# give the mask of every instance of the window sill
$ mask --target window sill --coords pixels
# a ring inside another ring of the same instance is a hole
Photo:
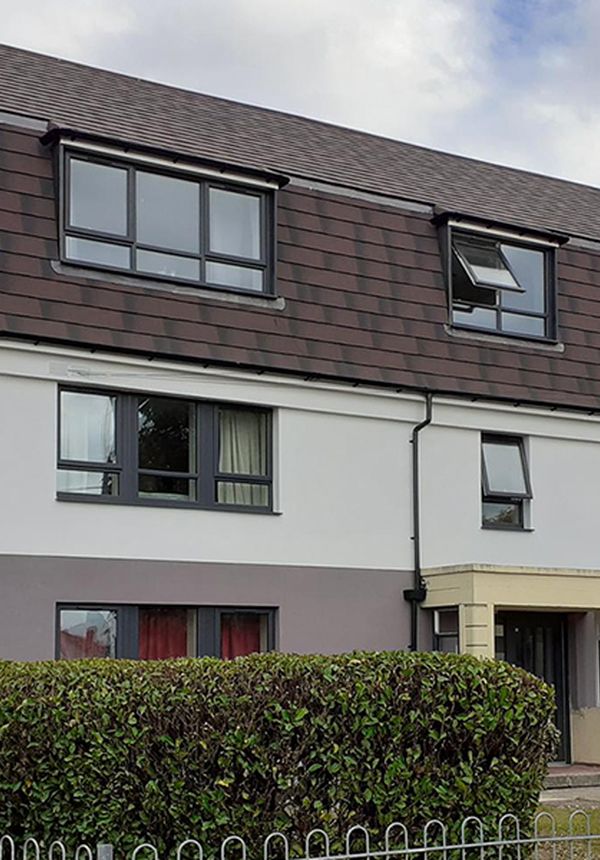
[[[556,353],[564,353],[565,348],[564,343],[550,339],[525,338],[505,333],[499,333],[489,332],[485,330],[459,326],[446,323],[444,327],[446,334],[453,338],[485,342],[486,344],[525,348]]]
[[[154,508],[171,508],[200,511],[240,513],[273,516],[281,516],[283,512],[269,509],[240,505],[216,505],[212,506],[202,505],[192,502],[168,500],[139,499],[131,500],[125,500],[119,497],[86,495],[56,492],[56,501],[103,505]]]
[[[284,298],[275,294],[265,293],[256,293],[251,291],[202,286],[192,286],[179,282],[157,279],[138,274],[134,275],[125,274],[110,270],[78,265],[74,263],[51,260],[51,267],[55,273],[61,276],[80,278],[118,285],[171,293],[171,294],[259,307],[281,310],[285,308],[286,303]]]
[[[528,533],[532,533],[536,530],[531,527],[509,526],[510,525],[502,526],[495,526],[483,524],[479,527],[483,530],[498,532],[509,532]]]

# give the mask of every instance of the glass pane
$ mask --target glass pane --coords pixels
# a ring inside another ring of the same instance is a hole
[[[256,260],[260,259],[260,215],[261,201],[260,197],[221,189],[211,188],[209,193],[210,227],[210,250],[219,253]]]
[[[198,281],[200,277],[200,264],[198,259],[183,257],[142,250],[138,250],[136,254],[136,268],[141,272],[155,274],[164,276]]]
[[[184,400],[157,397],[139,398],[138,405],[138,441],[139,449],[138,460],[140,468],[189,473],[194,470],[194,419],[195,411],[192,404]]]
[[[503,260],[498,243],[493,240],[479,239],[455,236],[453,241],[455,250],[459,253],[475,283],[503,289],[519,290],[521,289]]]
[[[206,266],[206,279],[207,283],[256,291],[263,291],[263,270],[207,261]]]
[[[482,444],[483,455],[490,494],[499,493],[505,493],[526,494],[527,490],[520,450],[520,446],[516,443],[503,443],[484,440]]]
[[[459,309],[455,306],[453,310],[452,317],[455,324],[496,331],[497,319],[497,315],[495,310],[475,307],[469,310],[461,308]]]
[[[115,496],[119,494],[119,479],[117,473],[103,472],[94,472],[75,470],[67,470],[59,469],[57,475],[57,492],[74,493],[94,495],[104,495]]]
[[[196,483],[185,478],[174,478],[167,475],[152,475],[140,474],[139,479],[139,497],[153,498],[177,501],[193,500],[195,496],[194,489]]]
[[[447,609],[445,610],[438,610],[436,614],[436,632],[439,634],[457,634],[459,627],[459,615],[457,609]]]
[[[242,505],[260,507],[269,507],[269,486],[262,484],[252,484],[231,482],[217,482],[217,502],[221,504],[227,504]]]
[[[467,304],[488,307],[494,307],[497,303],[498,292],[495,290],[475,286],[470,278],[467,274],[465,267],[461,262],[456,253],[452,253],[452,294],[454,303],[466,302]]]
[[[116,657],[117,616],[116,611],[96,609],[72,609],[60,611],[60,659],[74,659],[108,657],[112,658]]]
[[[97,164],[72,158],[70,162],[69,225],[77,227],[122,236],[127,235],[127,169]]]
[[[221,634],[221,657],[225,659],[232,659],[249,654],[267,650],[267,618],[266,614],[236,612],[234,613],[222,613],[220,618]]]
[[[130,247],[72,237],[66,237],[65,249],[67,258],[93,264],[124,269],[130,269]]]
[[[520,286],[524,288],[524,293],[506,292],[502,297],[502,304],[503,308],[543,313],[545,309],[545,252],[538,250],[502,244],[502,249],[518,279]]]
[[[266,413],[231,408],[220,408],[219,413],[219,463],[218,468],[221,473],[263,476],[267,476],[267,449],[268,417]]]
[[[452,653],[456,654],[459,652],[458,641],[458,636],[443,635],[443,636],[436,636],[437,651],[444,653]]]
[[[545,320],[538,317],[530,317],[516,314],[502,313],[502,330],[510,333],[541,337],[545,336]]]
[[[522,502],[513,503],[483,502],[483,524],[488,525],[507,526],[505,525],[522,526]]]
[[[60,395],[60,434],[60,459],[102,463],[107,462],[116,463],[116,435],[115,430],[116,400],[114,396],[76,392],[62,391]]]
[[[177,607],[139,607],[139,659],[163,659],[178,658],[196,655],[195,611]]]
[[[136,171],[136,199],[137,239],[139,243],[193,253],[199,253],[200,220],[199,216],[200,200],[199,184],[193,182],[156,174]]]

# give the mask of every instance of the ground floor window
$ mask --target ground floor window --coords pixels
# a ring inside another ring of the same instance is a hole
[[[276,608],[245,608],[223,607],[63,605],[57,607],[57,630],[56,657],[63,659],[81,659],[103,657],[118,657],[138,659],[162,659],[195,656],[216,656],[230,659],[252,653],[272,650],[275,646]]]
[[[440,609],[434,610],[434,639],[433,648],[437,651],[452,653],[459,653],[459,619],[458,608],[454,607]]]

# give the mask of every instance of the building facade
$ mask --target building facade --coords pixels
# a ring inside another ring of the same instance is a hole
[[[142,658],[210,654],[227,657],[258,650],[332,653],[357,649],[438,648],[509,660],[544,677],[556,687],[563,760],[600,762],[600,537],[600,190],[435,152],[325,124],[179,90],[10,48],[0,48],[0,391],[2,403],[0,462],[5,488],[0,545],[0,659],[22,660],[103,656]]]

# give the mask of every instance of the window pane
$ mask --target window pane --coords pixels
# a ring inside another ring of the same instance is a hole
[[[518,526],[522,526],[522,503],[518,502],[514,503],[483,502],[483,522],[485,525],[498,526],[504,526],[509,525]]]
[[[459,236],[455,236],[453,240],[454,248],[458,252],[470,275],[476,283],[502,289],[520,290],[521,286],[516,281],[508,268],[500,252],[500,246],[495,240],[491,240]]]
[[[119,479],[117,473],[103,472],[94,472],[75,470],[67,470],[59,469],[57,475],[57,492],[76,493],[94,495],[105,495],[116,496],[119,492]]]
[[[130,249],[125,246],[72,237],[66,237],[65,249],[67,258],[93,264],[125,269],[130,269]]]
[[[200,222],[199,217],[200,195],[198,183],[171,177],[136,171],[136,197],[137,239],[139,243],[193,253],[199,253]]]
[[[180,501],[191,500],[195,498],[195,482],[184,478],[175,478],[165,475],[152,475],[140,474],[139,479],[139,496],[149,498],[158,498],[166,500]]]
[[[235,612],[235,613],[221,613],[221,657],[225,659],[231,659],[253,653],[267,650],[267,614]]]
[[[138,399],[138,435],[139,453],[138,460],[140,468],[189,473],[194,470],[194,410],[192,405],[184,400],[155,397]]]
[[[207,283],[255,291],[263,291],[263,270],[207,261],[206,266],[206,279]]]
[[[177,658],[196,655],[195,611],[177,607],[139,607],[139,659],[162,659]]]
[[[502,244],[502,249],[517,277],[520,285],[524,288],[525,293],[505,293],[502,298],[502,304],[504,308],[543,313],[545,309],[545,253],[538,250]]]
[[[260,259],[260,197],[215,188],[211,188],[209,193],[210,223],[210,250],[219,253],[256,260]]]
[[[60,430],[61,434],[60,445],[60,459],[93,462],[116,462],[115,426],[116,398],[112,396],[63,391],[60,395]]]
[[[483,440],[482,447],[488,485],[490,494],[502,493],[527,494],[527,489],[519,445],[515,443],[501,443]]]
[[[537,317],[530,317],[516,314],[502,313],[502,330],[510,333],[543,337],[545,334],[545,319]]]
[[[69,225],[77,227],[122,236],[127,235],[127,170],[71,158],[70,163]]]
[[[452,321],[456,324],[492,330],[496,330],[497,320],[496,310],[475,307],[470,310],[463,309],[459,309],[455,306],[453,310]]]
[[[269,486],[262,484],[251,484],[235,482],[217,482],[217,501],[221,504],[229,504],[262,507],[269,507]]]
[[[471,305],[490,307],[494,307],[497,303],[497,298],[498,294],[496,290],[479,287],[475,286],[468,275],[464,266],[461,262],[456,253],[452,253],[452,294],[454,303],[461,302],[465,302]]]
[[[268,418],[267,413],[231,408],[220,408],[219,413],[219,471],[223,473],[262,476],[267,476],[267,452]]]
[[[459,616],[458,609],[444,609],[436,611],[436,632],[439,634],[458,634],[459,626]]]
[[[136,266],[139,271],[164,276],[198,281],[200,277],[200,264],[198,259],[183,257],[142,250],[138,250],[136,254]]]
[[[108,657],[115,658],[116,654],[117,617],[115,611],[110,610],[92,609],[87,610],[81,609],[64,610],[60,610],[60,657],[64,659],[74,659]]]

